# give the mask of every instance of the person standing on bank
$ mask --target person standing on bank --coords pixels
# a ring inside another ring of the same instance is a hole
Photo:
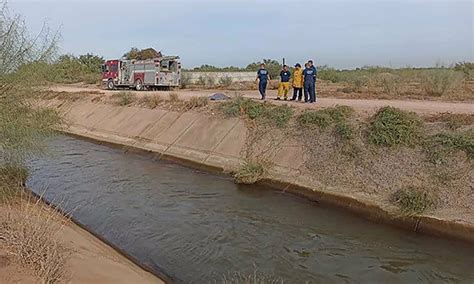
[[[280,73],[281,81],[279,85],[278,90],[277,100],[281,100],[281,96],[283,95],[284,96],[284,100],[287,100],[287,98],[289,90],[289,82],[291,77],[291,73],[288,69],[288,66],[284,64],[283,69]]]
[[[317,69],[314,65],[312,60],[310,60],[308,61],[309,67],[313,70],[314,74],[314,88],[312,90],[310,102],[312,103],[316,102],[316,91],[317,73]]]
[[[303,89],[303,71],[301,68],[301,64],[297,63],[294,70],[292,88],[293,86],[293,96],[291,100],[295,101],[298,97],[298,101],[302,101]]]
[[[303,70],[304,84],[305,95],[304,93],[305,98],[305,102],[314,103],[313,98],[315,99],[312,95],[315,94],[314,88],[315,90],[315,73],[313,68],[312,67],[309,63],[309,62],[304,66],[306,67],[304,71]]]
[[[260,68],[257,73],[257,76],[256,81],[260,82],[259,83],[259,90],[261,97],[262,100],[264,100],[266,96],[266,92],[267,84],[270,79],[269,73],[268,72],[265,68],[265,64],[263,62],[260,66]]]

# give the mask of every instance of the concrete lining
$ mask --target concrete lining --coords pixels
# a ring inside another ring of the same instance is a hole
[[[64,132],[86,138],[156,154],[158,158],[170,159],[193,167],[220,172],[230,172],[236,170],[243,161],[241,153],[245,146],[247,131],[245,123],[238,119],[225,120],[213,118],[203,114],[193,112],[179,113],[162,110],[152,110],[115,106],[99,107],[81,103],[73,103],[76,105],[66,113],[66,117],[71,124]],[[395,216],[374,199],[342,189],[331,189],[323,187],[315,177],[299,169],[304,161],[304,154],[296,141],[285,141],[282,152],[273,159],[275,166],[270,170],[269,177],[262,183],[277,189],[300,195],[320,203],[347,210],[372,221],[386,223],[409,230],[466,241],[474,242],[474,223],[463,223],[456,220],[443,220],[432,216],[410,217]]]

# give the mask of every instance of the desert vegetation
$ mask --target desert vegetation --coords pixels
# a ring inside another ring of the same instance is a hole
[[[472,208],[472,198],[459,198],[469,196],[471,179],[474,169],[474,130],[470,115],[443,114],[436,117],[424,117],[392,107],[383,107],[369,117],[360,117],[352,108],[345,106],[338,106],[314,110],[298,110],[286,105],[273,105],[269,103],[262,103],[241,97],[236,97],[229,101],[223,103],[218,107],[224,116],[240,117],[246,121],[248,132],[246,144],[243,155],[244,162],[234,175],[235,181],[239,183],[254,183],[271,176],[274,159],[281,151],[285,141],[294,141],[304,150],[304,172],[314,175],[323,186],[340,190],[347,189],[364,192],[370,195],[384,196],[386,202],[393,205],[401,214],[412,215],[422,214],[428,211],[451,206],[458,206]]]
[[[57,213],[39,200],[31,198],[24,187],[28,174],[27,161],[33,156],[44,152],[46,139],[52,135],[62,122],[58,113],[51,109],[37,108],[34,94],[38,87],[45,85],[48,80],[49,65],[54,59],[58,35],[46,26],[36,35],[30,35],[21,17],[11,14],[4,2],[0,2],[0,60],[1,64],[0,69],[0,198],[0,223],[0,246],[5,247],[13,260],[32,269],[39,280],[44,283],[52,283],[64,280],[64,261],[67,256],[66,251],[59,243],[57,238],[61,231],[53,217]]]

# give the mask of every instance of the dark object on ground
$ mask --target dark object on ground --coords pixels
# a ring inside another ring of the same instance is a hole
[[[214,94],[210,96],[209,95],[209,99],[214,101],[221,100],[227,100],[231,98],[222,93],[216,93]]]

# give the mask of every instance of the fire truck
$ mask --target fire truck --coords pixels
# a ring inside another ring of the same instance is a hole
[[[164,56],[145,60],[127,60],[123,59],[115,60],[107,60],[102,66],[102,81],[104,86],[110,90],[121,88],[133,88],[137,90],[162,89],[169,89],[173,87],[179,87],[181,82],[181,64],[178,56]]]

